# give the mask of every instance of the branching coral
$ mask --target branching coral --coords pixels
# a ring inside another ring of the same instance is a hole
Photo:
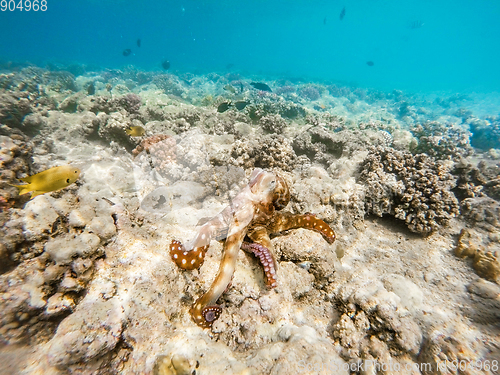
[[[428,235],[438,229],[440,225],[446,225],[450,219],[459,213],[459,205],[457,199],[450,189],[455,186],[455,181],[448,168],[445,164],[436,161],[430,156],[423,154],[414,155],[389,148],[372,148],[369,154],[360,166],[359,181],[367,185],[366,196],[367,211],[380,216],[384,214],[394,215],[397,219],[403,220],[411,231]]]

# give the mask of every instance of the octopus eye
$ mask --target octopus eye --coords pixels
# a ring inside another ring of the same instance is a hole
[[[202,314],[207,323],[212,323],[220,317],[222,310],[219,306],[207,306],[202,310]]]

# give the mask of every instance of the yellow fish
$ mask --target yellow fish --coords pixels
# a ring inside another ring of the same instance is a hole
[[[27,184],[20,185],[11,185],[19,188],[19,195],[25,194],[31,192],[31,199],[37,196],[45,193],[59,190],[64,188],[75,182],[79,177],[81,173],[79,169],[68,165],[64,165],[62,166],[54,167],[34,175],[19,179]]]
[[[139,136],[143,136],[145,134],[145,130],[143,127],[139,126],[130,126],[124,131],[129,135],[135,137]]]

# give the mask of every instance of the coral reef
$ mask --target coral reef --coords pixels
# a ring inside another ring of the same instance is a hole
[[[418,140],[418,144],[414,152],[417,153],[425,153],[433,157],[440,159],[466,157],[470,155],[473,151],[470,142],[471,133],[456,125],[447,124],[436,121],[429,121],[412,127],[411,131]]]
[[[317,100],[321,97],[321,93],[317,86],[313,85],[306,85],[298,89],[298,95],[308,100],[313,100],[311,101]]]
[[[256,168],[270,168],[268,169],[278,168],[285,171],[292,171],[296,162],[296,156],[289,141],[281,135],[272,134],[265,136],[258,140],[236,140],[230,154],[232,160],[230,162],[231,164],[242,167],[246,169]]]
[[[285,120],[279,115],[266,115],[268,116],[261,117],[259,121],[260,125],[265,131],[270,133],[281,134],[286,126],[287,125]]]
[[[483,121],[476,118],[471,118],[468,122],[470,126],[472,134],[471,141],[472,146],[481,150],[486,151],[492,148],[500,149],[500,115],[495,117],[488,117]]]
[[[410,230],[417,233],[428,234],[436,231],[439,227],[446,224],[459,213],[459,205],[457,199],[451,190],[455,185],[455,180],[449,171],[449,167],[425,154],[414,155],[389,148],[378,147],[372,149],[360,167],[358,181],[367,185],[366,200],[367,212],[380,216],[387,214],[405,222]]]

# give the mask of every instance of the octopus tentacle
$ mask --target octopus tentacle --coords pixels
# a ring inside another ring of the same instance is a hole
[[[172,259],[176,264],[176,265],[182,269],[189,270],[197,269],[203,264],[206,252],[208,249],[209,245],[198,247],[188,252],[183,245],[178,240],[173,240],[170,245],[170,254]]]
[[[195,238],[184,246],[180,241],[174,240],[171,243],[169,247],[171,257],[178,267],[182,269],[189,270],[198,269],[202,265],[212,237],[219,238],[220,236],[221,228],[225,228],[227,219],[226,217],[227,213],[224,211],[218,215],[201,225]]]
[[[335,232],[331,229],[329,225],[322,220],[317,218],[312,213],[307,213],[303,215],[295,215],[288,212],[277,212],[266,229],[271,233],[275,233],[291,229],[302,228],[313,230],[321,234],[326,241],[330,244],[334,242],[336,238]]]
[[[190,311],[192,317],[196,324],[203,328],[210,328],[215,320],[219,317],[222,310],[216,303],[219,298],[224,292],[231,281],[233,276],[236,264],[238,252],[242,242],[246,234],[246,230],[237,231],[229,236],[226,241],[224,248],[224,254],[219,271],[214,281],[208,291],[195,302]]]
[[[240,249],[253,253],[259,260],[263,267],[265,273],[266,279],[266,284],[268,288],[274,288],[277,286],[276,273],[275,263],[274,258],[272,254],[269,249],[262,245],[258,243],[253,243],[243,242]]]

